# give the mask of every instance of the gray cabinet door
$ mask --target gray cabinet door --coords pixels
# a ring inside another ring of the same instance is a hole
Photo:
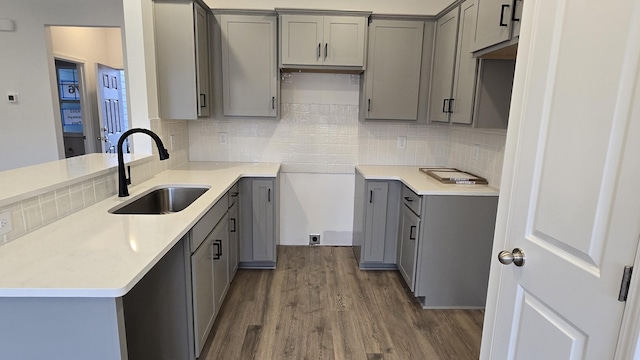
[[[276,43],[276,16],[230,15],[220,15],[220,21],[222,48],[223,102],[223,112],[225,116],[256,116],[273,117],[277,116],[279,104],[278,93],[278,83]]]
[[[373,182],[371,181],[367,183],[367,192],[368,198],[366,207],[365,224],[365,233],[364,238],[362,260],[366,262],[380,262],[384,261],[387,212],[388,190],[388,182]]]
[[[458,29],[459,7],[456,7],[437,21],[436,39],[432,77],[429,111],[429,121],[434,122],[449,122],[449,102],[451,98],[454,72],[456,45],[457,33]]]
[[[407,206],[403,205],[402,204],[400,226],[400,244],[398,258],[398,268],[411,291],[415,291],[416,250],[420,228],[420,218],[412,212]]]
[[[252,209],[253,219],[252,230],[253,235],[252,248],[253,254],[252,261],[276,261],[275,231],[275,201],[274,180],[261,180],[252,180]]]
[[[229,256],[228,265],[229,281],[231,282],[233,279],[237,270],[239,261],[239,235],[239,206],[237,201],[229,209],[229,252],[228,250]]]
[[[477,13],[476,0],[467,0],[460,5],[460,16],[457,43],[457,50],[453,93],[451,107],[451,123],[470,124],[473,122],[473,117],[474,95],[477,67],[477,59],[472,56],[471,49],[474,39],[476,24],[476,17]]]
[[[511,35],[513,0],[477,0],[477,24],[475,41],[473,45],[473,51],[479,50],[499,43],[510,39]]]
[[[214,273],[212,261],[214,250],[213,241],[208,237],[191,257],[192,279],[193,305],[195,336],[195,343],[196,357],[199,356],[215,319],[214,284]]]
[[[282,15],[280,18],[281,42],[281,61],[283,65],[321,65],[323,61],[322,52],[324,32],[323,27],[324,21],[323,16],[297,15]]]
[[[210,238],[213,243],[213,266],[214,282],[215,312],[217,313],[221,307],[225,296],[229,286],[228,263],[229,255],[229,238],[228,215],[225,215],[211,233]]]
[[[420,75],[421,69],[424,22],[418,21],[407,21],[373,20],[369,27],[369,41],[365,89],[366,93],[364,107],[366,119],[382,119],[417,120],[420,84]]]
[[[324,65],[335,66],[356,66],[360,67],[364,66],[365,41],[367,26],[367,18],[360,16],[324,16],[324,43],[321,47],[322,56]]]
[[[154,1],[155,38],[156,42],[156,67],[158,87],[158,105],[161,118],[166,119],[197,119],[198,113],[198,96],[196,60],[196,42],[194,32],[194,5],[189,2],[176,2]]]
[[[210,89],[210,73],[209,68],[210,64],[209,47],[209,37],[208,12],[202,7],[194,2],[195,35],[196,47],[196,79],[198,92],[197,105],[197,110],[198,116],[209,116],[210,112],[210,104],[212,100]]]

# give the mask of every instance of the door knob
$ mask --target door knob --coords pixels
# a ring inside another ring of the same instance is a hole
[[[505,250],[501,251],[498,255],[498,259],[501,264],[508,265],[512,263],[519,267],[523,266],[525,262],[525,254],[523,250],[519,248],[515,248],[512,252]]]

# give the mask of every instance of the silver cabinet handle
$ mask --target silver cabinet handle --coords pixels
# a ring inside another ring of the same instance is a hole
[[[519,248],[515,248],[513,251],[503,250],[498,255],[498,259],[500,263],[504,265],[508,265],[512,263],[516,266],[520,267],[524,265],[526,260],[525,254],[523,250]]]

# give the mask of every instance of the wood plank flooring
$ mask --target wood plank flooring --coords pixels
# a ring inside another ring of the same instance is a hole
[[[278,262],[276,270],[239,270],[234,280],[203,351],[201,359],[256,359],[260,360],[283,359],[426,359],[430,360],[447,359],[457,360],[478,359],[484,311],[480,310],[423,310],[408,289],[397,271],[359,271],[351,247],[305,247],[278,247]]]

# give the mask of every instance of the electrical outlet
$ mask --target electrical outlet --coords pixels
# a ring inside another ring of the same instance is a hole
[[[320,243],[320,234],[310,234],[309,237],[309,245],[319,245]]]
[[[407,137],[405,136],[398,136],[397,139],[397,149],[406,149],[407,143]]]
[[[12,231],[11,213],[9,212],[5,212],[0,214],[0,235],[3,235],[8,233]]]
[[[228,134],[223,132],[224,133],[219,133],[219,144],[223,145],[226,144],[227,144],[228,138]]]

